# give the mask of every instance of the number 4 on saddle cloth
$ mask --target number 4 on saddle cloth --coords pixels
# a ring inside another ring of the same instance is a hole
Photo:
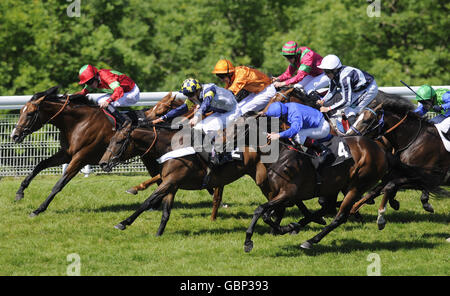
[[[311,158],[312,163],[315,168],[320,170],[325,167],[335,166],[347,160],[351,159],[353,160],[350,150],[344,139],[344,138],[336,136],[331,136],[331,138],[324,141],[320,141],[323,145],[330,149],[332,156],[327,159],[319,168],[319,160],[316,156]],[[311,148],[307,148],[306,152],[314,156],[316,152]]]

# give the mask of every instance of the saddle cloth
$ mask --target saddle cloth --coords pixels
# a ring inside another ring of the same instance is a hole
[[[196,152],[194,148],[192,147],[184,147],[186,148],[182,148],[174,150],[173,150],[163,155],[159,158],[158,157],[157,161],[159,164],[163,163],[168,160],[171,159],[182,157],[188,155],[195,154]]]
[[[449,153],[450,151],[450,140],[448,137],[448,133],[450,126],[450,117],[449,117],[437,124],[435,124],[436,129],[437,129],[442,141],[444,146]]]
[[[322,144],[328,147],[331,151],[333,155],[333,160],[328,162],[327,166],[335,166],[349,159],[353,159],[352,155],[349,148],[344,139],[344,138],[336,136],[333,136],[330,140],[322,142]],[[312,161],[314,165],[318,160],[312,157]]]

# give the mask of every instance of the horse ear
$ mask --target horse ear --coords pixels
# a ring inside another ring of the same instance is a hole
[[[130,120],[126,120],[124,124],[125,129],[126,128],[130,128],[132,124],[132,121]]]
[[[377,111],[383,108],[384,103],[382,102],[374,108],[374,111]]]
[[[38,104],[37,105],[41,103],[46,97],[46,95],[44,95],[42,96],[37,99],[33,100],[34,104]]]
[[[55,86],[50,88],[46,91],[45,92],[45,96],[56,95],[57,95],[57,94],[59,87],[60,86]]]

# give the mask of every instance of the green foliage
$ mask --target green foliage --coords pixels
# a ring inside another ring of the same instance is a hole
[[[20,95],[34,93],[59,84],[65,91],[74,92],[80,89],[77,83],[78,70],[83,64],[91,63],[101,68],[105,67],[118,70],[131,76],[139,85],[142,91],[164,91],[178,89],[181,82],[188,76],[194,76],[204,82],[220,82],[210,73],[219,58],[229,58],[236,65],[249,65],[276,76],[285,70],[287,63],[280,55],[281,46],[288,40],[295,40],[303,46],[308,46],[323,56],[333,53],[341,57],[344,64],[358,67],[374,75],[381,86],[400,85],[398,80],[403,79],[413,85],[425,83],[446,85],[450,79],[449,68],[450,53],[446,50],[450,23],[448,16],[450,5],[448,1],[439,0],[415,1],[381,0],[381,16],[372,18],[367,15],[367,1],[341,1],[323,0],[312,3],[308,1],[256,0],[195,0],[187,2],[183,0],[160,1],[116,0],[100,0],[80,1],[81,17],[69,17],[66,12],[71,2],[55,0],[1,0],[0,5],[0,95]]]

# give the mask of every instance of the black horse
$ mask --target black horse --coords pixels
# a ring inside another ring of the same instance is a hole
[[[373,198],[384,191],[384,197],[379,209],[379,217],[378,224],[380,229],[384,228],[386,221],[383,216],[387,199],[395,210],[400,206],[394,199],[396,192],[400,189],[410,188],[422,191],[421,199],[424,209],[430,212],[434,211],[428,201],[430,193],[448,195],[439,186],[445,183],[450,164],[450,154],[445,148],[435,125],[413,112],[414,106],[409,100],[396,96],[386,97],[376,108],[366,108],[357,119],[353,129],[348,131],[347,135],[361,134],[371,137],[384,137],[393,148],[394,154],[399,163],[393,171],[385,177],[385,182],[379,185],[376,190],[362,199],[355,207],[354,211],[358,209],[365,201]]]

